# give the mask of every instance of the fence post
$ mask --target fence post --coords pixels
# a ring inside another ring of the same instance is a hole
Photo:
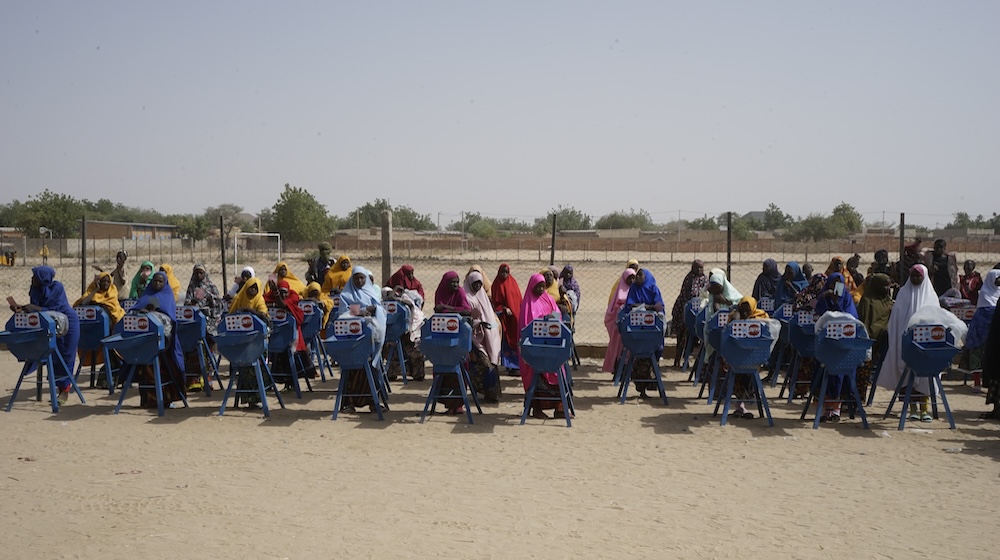
[[[731,271],[732,253],[732,211],[727,212],[727,263],[726,268],[727,278],[732,281]]]
[[[382,283],[386,283],[392,274],[393,243],[392,234],[392,213],[391,209],[384,209],[381,211],[382,243]]]

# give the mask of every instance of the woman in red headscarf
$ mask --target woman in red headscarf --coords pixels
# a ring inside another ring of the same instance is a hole
[[[283,309],[296,320],[297,340],[295,350],[296,359],[302,364],[302,371],[300,377],[316,378],[317,374],[316,369],[313,365],[301,330],[301,326],[304,320],[304,313],[298,304],[300,298],[298,293],[290,288],[290,283],[282,279],[277,282],[275,289],[268,291],[263,297],[269,307]],[[272,353],[270,357],[275,372],[287,373],[291,371],[291,366],[288,362],[288,357],[286,353]]]
[[[510,273],[510,268],[508,264],[504,263],[499,266],[497,275],[492,285],[491,300],[498,318],[501,324],[501,336],[500,364],[504,367],[513,375],[518,375],[519,363],[518,338],[519,337],[518,322],[522,297],[522,292],[515,279]]]
[[[424,290],[422,284],[414,275],[414,267],[408,264],[403,264],[397,272],[392,275],[384,286],[395,289],[400,286],[404,289],[418,292],[421,298],[425,298]]]

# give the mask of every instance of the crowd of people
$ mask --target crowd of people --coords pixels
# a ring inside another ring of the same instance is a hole
[[[250,312],[270,324],[270,308],[282,308],[293,316],[301,331],[300,299],[313,301],[323,313],[323,324],[340,315],[362,316],[369,323],[377,361],[387,359],[385,301],[393,300],[410,309],[408,331],[400,340],[406,371],[417,381],[425,378],[425,360],[420,351],[420,327],[428,312],[462,314],[471,324],[474,344],[467,363],[474,390],[490,403],[502,399],[501,373],[519,377],[526,391],[534,379],[537,399],[530,404],[533,417],[570,415],[558,399],[558,383],[553,372],[536,372],[519,356],[519,332],[533,320],[551,315],[573,327],[583,294],[572,265],[544,267],[530,276],[523,291],[505,262],[491,276],[475,264],[463,274],[450,270],[440,278],[427,313],[424,287],[412,265],[404,264],[379,287],[373,274],[344,255],[332,259],[330,244],[323,243],[301,281],[286,262],[278,262],[271,273],[262,279],[252,267],[244,267],[228,290],[219,290],[203,264],[195,264],[185,290],[170,264],[143,261],[133,275],[127,274],[128,253],[119,252],[113,269],[99,271],[84,293],[71,304],[50,266],[34,267],[28,305],[11,304],[12,310],[54,310],[68,316],[70,333],[59,339],[59,349],[71,371],[75,365],[80,322],[72,308],[89,304],[104,308],[113,326],[125,316],[124,300],[135,300],[134,307],[176,321],[178,306],[195,306],[206,316],[209,352],[220,321],[226,313]],[[866,273],[860,273],[861,255],[833,258],[821,273],[810,265],[766,259],[749,295],[740,294],[720,268],[706,271],[703,261],[693,260],[667,317],[677,344],[673,364],[678,367],[688,338],[705,341],[704,333],[688,333],[684,313],[692,299],[711,313],[729,313],[732,319],[767,318],[761,302],[770,301],[770,310],[789,303],[797,310],[840,313],[855,319],[875,342],[873,357],[858,369],[857,385],[864,394],[878,370],[877,385],[893,391],[905,368],[900,351],[902,333],[921,310],[975,305],[961,365],[982,376],[988,404],[995,405],[989,416],[1000,417],[1000,332],[994,313],[1000,291],[1000,264],[982,276],[974,261],[965,261],[960,275],[956,259],[938,239],[931,250],[922,252],[919,240],[907,245],[901,263],[890,264],[887,250],[877,251]],[[624,353],[618,326],[620,312],[638,306],[666,314],[666,304],[653,272],[632,259],[612,282],[604,317],[609,340],[601,370],[613,373]],[[166,400],[176,400],[189,391],[203,389],[197,354],[184,353],[173,335],[160,359],[170,385]],[[291,362],[286,354],[270,355],[273,372],[310,379],[318,374],[300,331]],[[368,381],[363,371],[346,371],[348,397],[343,400],[343,410],[380,406],[366,395]],[[651,360],[636,360],[631,374],[641,398],[656,387]],[[445,383],[440,401],[450,414],[464,414],[458,379]],[[838,423],[844,388],[832,382],[821,420]],[[808,357],[799,364],[798,384],[789,390],[805,395],[818,364]],[[752,384],[739,382],[733,392],[740,401],[733,414],[741,418],[753,418],[743,401],[753,400]],[[931,421],[926,402],[931,389],[918,385],[919,396],[909,413],[912,418]],[[706,371],[726,372],[726,364],[711,347],[705,347]],[[58,399],[64,403],[69,395],[68,372],[58,372]],[[239,389],[255,389],[254,375],[241,375]],[[388,360],[388,378],[397,378],[401,364]],[[84,364],[101,363],[102,356],[79,353]],[[768,366],[772,375],[780,366],[777,347]],[[142,393],[142,405],[155,406],[155,395]],[[248,392],[244,402],[257,407],[258,397]]]

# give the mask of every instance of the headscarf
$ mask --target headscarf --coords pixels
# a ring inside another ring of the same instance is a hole
[[[826,296],[819,297],[816,304],[815,313],[818,315],[822,315],[828,311],[835,311],[849,314],[858,319],[858,313],[852,295],[847,291],[846,286],[845,277],[840,273],[834,273],[829,275],[824,286],[824,290],[832,290],[838,281],[845,284],[845,288],[843,292],[840,296],[834,296],[838,299],[832,301]]]
[[[992,269],[987,274],[980,289],[977,304],[977,308],[986,307],[996,307],[1000,298],[1000,288],[996,284],[997,277],[1000,277],[1000,270]]]
[[[539,297],[534,294],[534,289],[537,284],[546,281],[541,273],[530,276],[521,304],[517,332],[519,333],[535,319],[554,313],[558,315],[560,311],[555,301],[547,291],[543,291]],[[525,391],[529,388],[534,375],[534,370],[524,360],[522,355],[520,362],[520,371]],[[553,385],[557,383],[556,374],[547,372],[544,376],[548,384]]]
[[[136,273],[133,277],[130,288],[129,297],[132,298],[138,298],[143,292],[150,279],[155,271],[155,266],[152,262],[147,260],[142,262]],[[150,272],[148,276],[144,280],[141,275],[144,268],[148,268]]]
[[[888,322],[893,305],[890,289],[892,279],[885,273],[876,273],[869,277],[865,283],[866,287],[864,295],[857,307],[858,317],[865,325],[869,335],[873,340],[877,340],[888,327]]]
[[[154,305],[155,310],[168,316],[172,321],[176,321],[176,299],[168,283],[168,277],[165,271],[157,271],[150,277],[150,281],[136,303],[133,309],[144,309],[150,304]],[[163,286],[157,290],[153,290],[151,279],[159,275],[163,280]]]
[[[782,276],[778,269],[776,260],[769,258],[763,261],[763,272],[759,274],[755,282],[752,292],[755,302],[759,299],[765,297],[775,297],[778,284],[781,280]]]
[[[577,300],[577,305],[579,305],[581,294],[580,286],[574,274],[568,281],[564,279],[568,271],[571,275],[574,271],[573,265],[565,265],[558,275],[558,283],[570,291],[575,292]]]
[[[382,346],[384,342],[387,320],[386,312],[381,300],[381,294],[371,281],[371,272],[359,265],[352,268],[353,274],[341,292],[339,311],[342,316],[349,313],[351,305],[357,305],[363,308],[370,306],[375,307],[375,316],[366,318],[372,333],[372,342],[376,360],[380,360]],[[361,288],[356,287],[353,280],[353,275],[363,275],[365,282]]]
[[[491,297],[494,307],[503,323],[503,336],[509,347],[515,351],[518,347],[518,331],[517,327],[522,299],[522,293],[515,278],[510,273],[510,266],[506,263],[502,263],[498,268],[498,274],[492,284]],[[499,271],[505,267],[508,271],[507,278],[500,280]],[[512,316],[502,313],[504,307],[511,310]]]
[[[750,306],[750,316],[746,319],[768,319],[767,311],[761,309],[757,309],[757,298],[750,296],[743,296],[740,300],[738,306],[741,306],[745,303]]]
[[[782,304],[793,302],[797,293],[808,287],[809,283],[801,269],[800,265],[795,261],[791,261],[786,264],[786,268],[792,269],[793,276],[790,282],[796,292],[793,293],[787,289],[786,281],[783,277],[778,280],[774,296],[776,307]]]
[[[93,280],[88,286],[86,291],[79,299],[74,302],[73,307],[82,305],[85,299],[90,298],[89,305],[94,305],[102,307],[109,315],[112,327],[124,316],[125,312],[118,299],[118,293],[113,281],[111,273],[102,271]],[[100,280],[105,277],[112,279],[112,283],[107,290],[102,291],[99,286]]]
[[[933,288],[931,279],[925,266],[921,264],[915,264],[910,270],[918,270],[924,279],[919,286],[915,286],[909,277],[901,287],[896,298],[889,321],[888,330],[889,343],[886,356],[878,380],[878,385],[889,390],[895,390],[896,386],[906,367],[902,357],[902,336],[912,316],[923,307],[931,306],[939,307],[938,297]],[[924,394],[928,394],[929,387],[926,380],[919,380],[913,388]]]
[[[300,297],[298,293],[292,289],[287,279],[280,279],[276,284],[275,289],[269,291],[264,297],[266,303],[273,305],[280,301],[284,310],[294,318],[296,323],[296,329],[298,333],[296,349],[297,353],[307,349],[302,335],[301,328],[304,318],[304,312],[298,305]],[[288,291],[288,295],[282,299],[279,290],[283,288]]]
[[[795,299],[795,309],[814,309],[818,297],[826,283],[827,275],[823,273],[815,273],[809,281],[809,285],[798,293]]]
[[[280,268],[285,267],[286,273],[283,278],[279,277],[279,280],[287,281],[289,290],[301,296],[306,291],[306,285],[301,280],[297,278],[285,262],[279,262],[272,273],[277,274]]]
[[[543,279],[546,272],[552,273],[553,280],[552,285],[546,284],[546,290],[553,299],[558,303],[562,297],[559,291],[559,285],[558,281],[559,271],[555,266],[551,265],[539,270],[539,273],[543,275]]]
[[[229,291],[229,295],[235,297],[239,292],[243,284],[236,279],[234,279],[234,282]],[[253,267],[249,266],[245,266],[241,271],[239,276],[237,276],[238,279],[242,279],[244,272],[250,272],[250,278],[255,277],[255,271]]]
[[[452,271],[448,271],[443,275],[435,292],[435,308],[439,305],[445,305],[451,307],[453,310],[472,311],[465,291],[460,284],[457,289],[452,290],[451,285],[451,281],[459,278],[458,272]]]
[[[186,305],[197,306],[206,317],[207,329],[210,335],[214,335],[224,307],[224,302],[216,286],[209,278],[206,267],[202,264],[197,264],[193,267],[192,274],[186,292],[184,301]],[[205,273],[202,279],[198,280],[195,274],[199,269]]]
[[[306,289],[307,299],[316,299],[323,307],[323,316],[322,325],[327,325],[330,315],[333,310],[334,304],[333,300],[327,293],[323,292],[320,284],[314,281],[308,284]],[[319,294],[316,296],[310,295],[315,291]]]
[[[609,342],[602,367],[602,371],[610,372],[614,371],[615,363],[622,349],[621,336],[617,327],[618,313],[625,304],[630,290],[628,279],[636,276],[636,271],[627,267],[622,273],[606,309],[604,317],[604,323],[609,336]]]
[[[626,268],[631,268],[638,273],[639,265],[639,261],[635,259],[629,259],[626,264]],[[608,301],[609,305],[612,300],[615,294],[617,288],[618,282],[617,278],[612,284],[609,294]]]
[[[470,267],[466,274],[466,278],[470,272],[478,272],[481,274],[483,282],[483,289],[487,290],[488,295],[492,290],[492,283],[487,277],[484,271],[480,265],[476,264]]]
[[[386,283],[385,286],[392,288],[401,285],[404,289],[417,291],[423,299],[425,296],[424,289],[421,282],[414,277],[411,279],[406,275],[414,273],[414,267],[408,264],[403,264],[397,272],[392,275]]]
[[[643,283],[639,284],[638,279],[630,286],[626,299],[625,306],[630,307],[642,304],[649,306],[657,304],[664,306],[662,295],[657,285],[655,278],[648,269],[642,269],[644,277]]]
[[[683,279],[680,291],[673,305],[671,316],[675,332],[677,332],[685,326],[684,319],[684,309],[687,302],[694,298],[699,296],[707,287],[708,279],[704,272],[704,263],[697,259],[692,262],[692,267]],[[698,265],[702,271],[700,274],[696,274],[693,270]]]
[[[264,291],[262,282],[259,278],[253,277],[246,281],[231,303],[228,312],[233,313],[243,309],[254,311],[262,315],[267,315],[268,311],[264,297]],[[249,296],[249,289],[252,285],[257,287],[257,294],[253,296]]]
[[[54,364],[59,391],[65,391],[69,384],[67,376],[73,375],[80,332],[79,319],[74,309],[70,306],[62,283],[54,279],[56,272],[51,266],[39,266],[32,268],[33,277],[38,280],[39,286],[32,285],[29,289],[29,299],[31,304],[46,310],[59,312],[66,315],[68,322],[68,331],[64,336],[58,337],[56,342],[58,350],[69,370],[64,370],[61,361],[55,359]]]
[[[327,293],[335,291],[343,291],[350,282],[353,275],[352,267],[348,266],[346,270],[341,267],[343,263],[351,264],[350,258],[346,255],[341,255],[327,272],[326,277],[322,283],[322,290]]]
[[[169,286],[174,295],[175,301],[175,305],[181,293],[181,285],[179,279],[174,275],[172,266],[168,264],[161,264],[160,268],[165,274]]]
[[[501,342],[501,336],[499,330],[499,322],[486,291],[485,286],[481,286],[479,292],[473,293],[472,286],[475,282],[483,280],[482,274],[476,271],[472,271],[465,277],[464,290],[472,312],[478,311],[480,316],[474,323],[473,338],[475,345],[487,355],[491,364],[498,365]],[[483,328],[482,324],[491,325],[491,328]]]
[[[743,297],[741,293],[730,283],[722,269],[716,268],[710,271],[709,280],[709,284],[716,284],[722,286],[723,290],[721,295],[732,305],[737,304]],[[706,295],[705,297],[711,300],[710,296]]]

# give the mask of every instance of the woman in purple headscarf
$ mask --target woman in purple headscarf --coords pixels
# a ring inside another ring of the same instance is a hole
[[[69,303],[63,285],[54,279],[56,270],[48,266],[33,267],[29,297],[30,303],[14,310],[27,312],[52,311],[62,313],[67,316],[69,327],[67,333],[56,340],[57,349],[68,369],[63,369],[61,361],[54,360],[54,376],[56,380],[58,404],[63,404],[67,401],[71,387],[68,376],[73,374],[80,333],[79,318]]]
[[[774,298],[777,290],[778,283],[781,282],[782,275],[778,270],[776,260],[768,258],[763,262],[761,274],[757,277],[752,292],[752,296],[758,301],[763,298]]]
[[[163,397],[166,404],[180,399],[186,388],[183,371],[184,360],[179,340],[176,336],[176,300],[172,289],[169,285],[166,273],[159,271],[154,273],[135,305],[132,312],[157,312],[167,317],[171,324],[171,334],[165,342],[165,349],[159,353],[158,358],[162,372],[166,373],[164,383],[171,382],[163,388]],[[152,408],[157,406],[155,389],[140,389],[140,406]],[[154,373],[151,366],[140,366],[136,372],[142,385],[154,385]]]
[[[680,362],[687,340],[687,332],[684,314],[687,303],[693,298],[699,297],[707,288],[708,279],[704,272],[704,263],[697,259],[692,262],[690,270],[683,280],[680,292],[674,302],[671,315],[672,327],[676,337],[676,345],[674,367],[680,367]]]
[[[467,298],[466,292],[461,285],[459,274],[454,271],[448,271],[443,276],[435,292],[434,313],[457,313],[471,317],[472,307]],[[461,388],[456,376],[448,375],[441,380],[440,392],[443,396],[436,400],[447,407],[447,414],[461,414],[465,413],[463,400],[460,392]]]

